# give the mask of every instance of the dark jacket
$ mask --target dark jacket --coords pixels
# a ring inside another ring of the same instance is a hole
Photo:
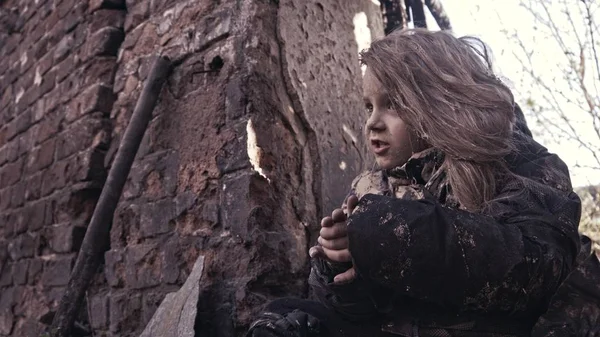
[[[433,149],[413,157],[402,168],[363,174],[353,184],[353,193],[359,194],[360,202],[348,222],[349,246],[359,278],[346,285],[332,285],[333,276],[349,266],[315,260],[309,281],[321,301],[351,319],[358,320],[381,314],[388,315],[390,323],[382,328],[411,337],[417,328],[435,335],[442,331],[449,336],[463,336],[462,331],[475,331],[477,336],[526,335],[548,307],[550,300],[574,267],[581,243],[577,231],[580,214],[580,200],[572,190],[567,167],[559,158],[534,141],[523,122],[514,133],[518,152],[506,159],[514,176],[506,177],[495,199],[481,213],[475,214],[460,210],[440,166],[444,156]]]

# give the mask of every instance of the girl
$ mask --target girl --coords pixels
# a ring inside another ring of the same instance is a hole
[[[369,117],[366,132],[379,169],[359,176],[353,183],[352,192],[346,203],[347,217],[341,209],[323,219],[319,246],[312,248],[313,266],[309,281],[319,301],[284,299],[271,303],[266,312],[251,326],[250,336],[528,336],[537,319],[546,309],[552,296],[574,267],[580,246],[577,230],[580,214],[580,200],[572,191],[567,168],[561,160],[533,141],[509,89],[492,74],[486,48],[475,39],[456,38],[445,32],[430,32],[423,30],[406,30],[393,33],[375,43],[360,56],[367,68],[364,79],[364,102]]]

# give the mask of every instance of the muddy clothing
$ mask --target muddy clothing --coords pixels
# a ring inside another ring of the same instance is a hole
[[[318,289],[321,301],[350,318],[358,319],[383,312],[394,318],[383,329],[406,334],[415,324],[420,328],[445,328],[451,337],[453,329],[462,330],[520,335],[528,332],[547,307],[549,300],[572,269],[579,249],[577,229],[580,213],[580,200],[571,190],[567,168],[557,156],[549,154],[530,138],[518,154],[508,160],[513,172],[520,176],[506,178],[496,199],[489,204],[482,215],[460,210],[442,170],[438,169],[443,160],[437,151],[429,150],[414,157],[402,168],[384,172],[368,173],[359,177],[353,185],[353,192],[359,196],[360,202],[349,220],[348,231],[350,249],[359,278],[348,285],[333,285],[331,281],[337,270],[345,268],[318,261],[311,276],[311,285]],[[363,298],[352,295],[361,292]]]
[[[580,215],[580,200],[572,191],[567,168],[563,162],[532,139],[526,129],[516,133],[519,152],[506,160],[514,175],[501,182],[497,197],[479,214],[462,211],[451,190],[442,167],[443,155],[435,150],[429,150],[412,157],[403,168],[362,174],[353,182],[353,191],[361,200],[348,222],[349,245],[358,277],[349,283],[340,285],[333,284],[333,277],[351,266],[314,259],[309,281],[321,303],[311,305],[302,312],[326,325],[325,331],[318,336],[353,336],[354,326],[361,326],[382,336],[527,336],[538,318],[548,307],[551,297],[574,268],[580,244],[577,228]],[[319,305],[327,307],[334,320],[322,319]],[[292,333],[288,336],[316,336],[304,328],[305,335]],[[338,318],[352,323],[336,323]]]
[[[531,337],[568,336],[600,336],[600,262],[597,255],[592,252],[590,239],[582,236],[582,248],[578,257],[578,267],[572,272],[553,298],[547,312],[539,319],[532,332]]]

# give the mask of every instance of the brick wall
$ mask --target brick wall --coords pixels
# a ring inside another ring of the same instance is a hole
[[[137,336],[167,293],[176,290],[185,280],[199,254],[206,257],[196,329],[209,336],[239,336],[256,311],[270,298],[287,295],[307,296],[307,251],[320,217],[340,203],[350,180],[362,167],[366,157],[359,130],[365,118],[360,97],[360,78],[353,21],[356,13],[366,13],[374,37],[381,33],[381,22],[376,6],[368,0],[349,0],[344,6],[328,1],[145,0],[141,1],[107,0],[10,0],[0,1],[0,117],[0,336],[34,336],[49,322],[67,282],[75,256],[117,148],[149,70],[152,55],[160,52],[170,57],[176,64],[162,94],[131,172],[112,225],[110,246],[104,263],[88,293],[79,321],[90,326],[97,336]]]

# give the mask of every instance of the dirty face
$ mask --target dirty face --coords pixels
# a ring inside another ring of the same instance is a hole
[[[363,80],[363,95],[365,108],[370,117],[367,121],[366,126],[366,135],[372,152],[374,153],[378,166],[383,169],[388,169],[402,165],[406,163],[413,153],[424,150],[426,147],[424,143],[407,125],[400,117],[398,111],[394,110],[389,99],[388,94],[382,84],[367,67]]]

